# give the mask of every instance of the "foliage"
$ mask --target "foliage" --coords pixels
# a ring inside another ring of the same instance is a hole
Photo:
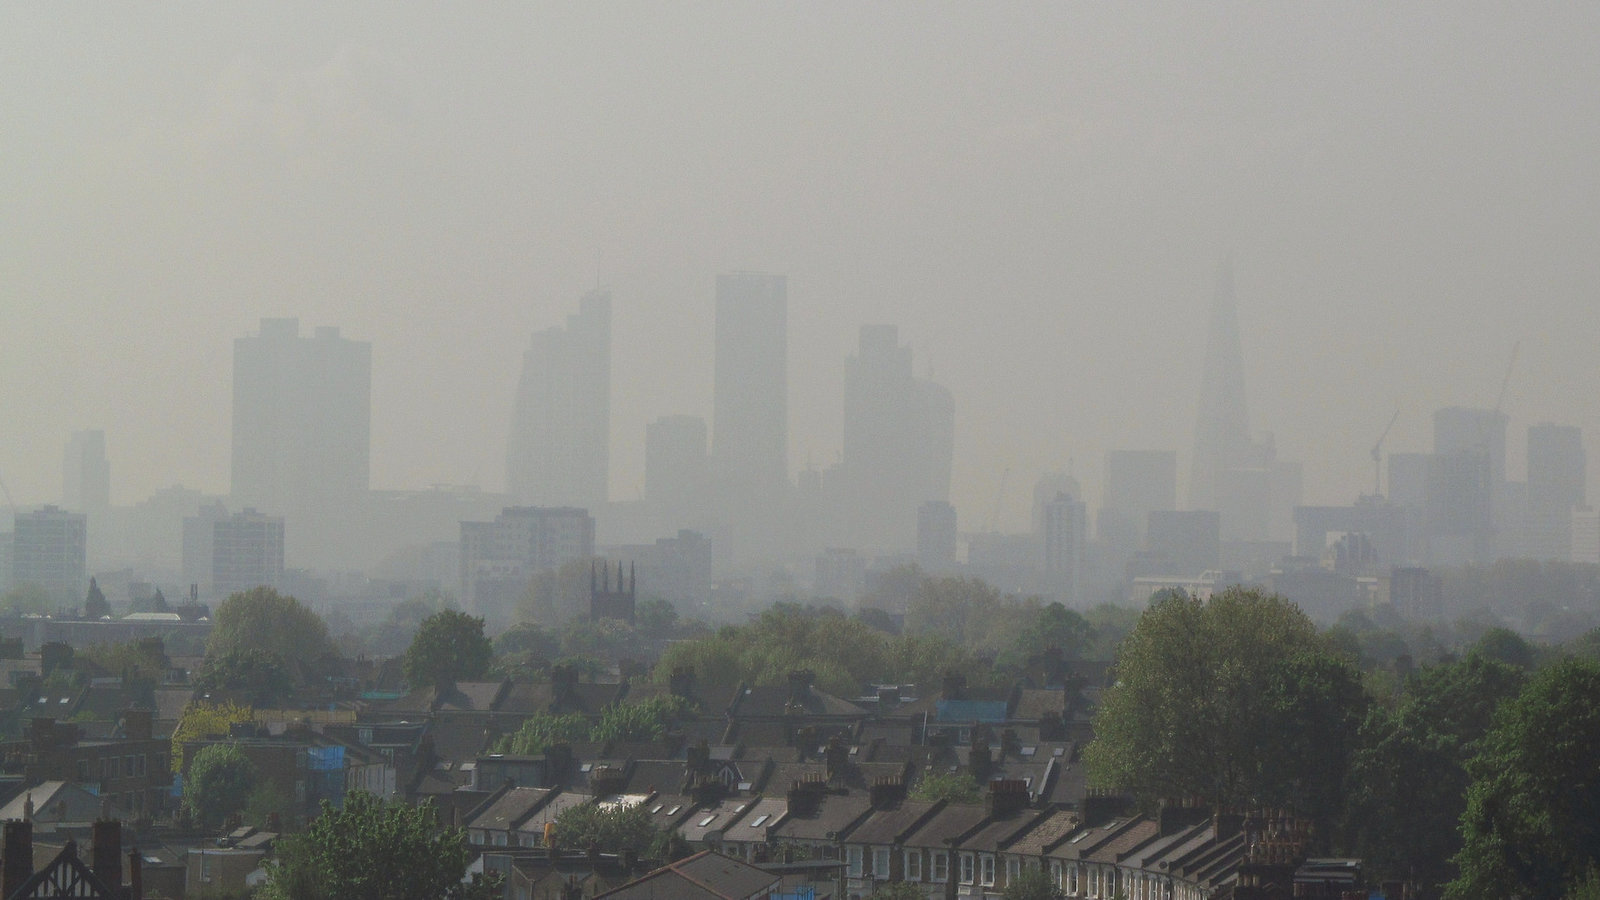
[[[191,701],[184,708],[172,735],[171,763],[174,772],[182,771],[183,746],[188,742],[207,738],[226,737],[234,724],[253,722],[253,713],[250,708],[233,703],[211,703],[203,701]]]
[[[1521,622],[1528,631],[1566,639],[1593,627],[1600,608],[1600,568],[1593,565],[1528,559],[1505,559],[1488,566],[1471,566],[1440,571],[1443,593],[1465,609],[1487,610],[1491,615]]]
[[[1534,675],[1517,697],[1502,704],[1467,769],[1472,779],[1461,824],[1464,845],[1455,858],[1462,874],[1447,887],[1450,897],[1520,896],[1537,900],[1554,900],[1600,865],[1600,764],[1600,740],[1600,663],[1568,658]]]
[[[1221,805],[1294,805],[1313,818],[1329,818],[1366,703],[1357,674],[1343,658],[1329,652],[1308,618],[1289,600],[1235,587],[1202,602],[1178,591],[1157,595],[1123,644],[1118,660],[1117,683],[1105,692],[1095,723],[1096,741],[1085,751],[1091,777],[1099,784],[1129,788],[1146,803],[1168,798],[1201,797]],[[1305,759],[1316,759],[1316,766],[1298,766]]]
[[[496,744],[496,752],[514,755],[534,755],[544,752],[551,744],[586,740],[589,734],[589,722],[583,715],[575,713],[556,715],[540,713],[526,719],[516,732],[502,737]]]
[[[95,578],[91,578],[90,584],[86,596],[83,611],[85,617],[91,619],[100,619],[111,615],[111,607],[104,594],[99,587]]]
[[[422,622],[402,661],[403,671],[407,681],[414,689],[435,686],[442,689],[459,681],[469,681],[483,678],[492,658],[491,644],[484,634],[484,620],[456,610],[444,610],[430,616]]]
[[[1457,825],[1465,809],[1468,778],[1465,766],[1477,742],[1489,728],[1496,706],[1519,691],[1524,674],[1516,668],[1474,653],[1466,659],[1423,669],[1396,709],[1372,708],[1359,732],[1359,748],[1352,758],[1347,803],[1351,850],[1362,857],[1370,870],[1384,877],[1403,878],[1434,887],[1454,875],[1450,860],[1462,845]]]
[[[43,614],[51,611],[53,604],[49,592],[41,585],[30,583],[24,583],[15,586],[0,598],[0,612],[9,615]]]
[[[639,601],[636,606],[635,613],[636,627],[643,633],[658,636],[667,636],[673,633],[678,625],[679,614],[673,602],[663,599],[658,598]]]
[[[1094,629],[1080,614],[1068,609],[1060,602],[1051,602],[1043,607],[1023,631],[1017,642],[1017,651],[1027,655],[1033,655],[1052,648],[1060,649],[1067,659],[1078,659],[1094,638]]]
[[[258,587],[248,591],[234,594],[222,602],[216,611],[214,628],[207,642],[207,657],[219,656],[233,650],[260,649],[275,654],[292,668],[295,663],[314,663],[337,654],[323,619],[292,596],[282,595],[269,587]]]
[[[1049,875],[1037,864],[1024,865],[1018,876],[1008,880],[1002,895],[1005,900],[1050,900],[1060,894]]]
[[[554,822],[554,841],[557,847],[586,849],[594,846],[601,852],[616,852],[627,849],[643,854],[657,841],[657,832],[645,807],[641,805],[603,807],[592,802],[567,808],[558,814]]]
[[[903,881],[879,882],[868,896],[866,900],[926,900],[927,896],[919,886]]]
[[[1533,667],[1535,660],[1534,649],[1526,640],[1515,632],[1503,627],[1497,627],[1486,632],[1477,642],[1472,649],[1473,654],[1481,654],[1493,659],[1525,670]]]
[[[918,800],[933,801],[942,800],[949,803],[964,804],[972,804],[980,802],[982,798],[981,787],[971,775],[963,772],[924,775],[916,784],[910,793],[911,798]]]
[[[237,745],[230,742],[203,746],[195,754],[183,783],[183,806],[202,828],[214,828],[222,824],[228,817],[243,811],[257,784],[259,773]]]
[[[301,833],[279,840],[276,864],[268,868],[268,878],[260,893],[267,900],[464,900],[498,896],[497,885],[481,881],[469,886],[461,882],[473,855],[462,828],[440,828],[431,801],[417,806],[385,802],[363,791],[348,793],[339,809],[324,801],[321,812]]]
[[[492,645],[495,655],[505,655],[523,653],[530,653],[547,660],[555,658],[559,653],[559,638],[535,622],[522,622],[514,625],[494,638]]]
[[[159,637],[149,637],[126,642],[95,644],[81,649],[80,653],[84,658],[109,674],[143,680],[152,684],[160,684],[171,664],[165,649],[164,641]]]
[[[247,697],[252,706],[275,707],[293,692],[293,680],[280,657],[270,651],[254,648],[228,650],[219,655],[206,657],[194,681],[197,690],[203,692],[227,692]]]
[[[702,638],[673,643],[655,668],[655,678],[663,680],[677,667],[693,668],[701,684],[785,685],[789,673],[806,668],[816,673],[819,690],[852,697],[870,682],[938,684],[944,672],[953,669],[967,676],[970,684],[984,684],[995,674],[969,651],[934,635],[889,635],[834,609],[779,602],[746,626],[726,626]]]
[[[639,742],[658,740],[664,735],[671,722],[684,711],[685,703],[681,697],[665,693],[640,702],[612,704],[603,709],[599,720],[590,731],[589,740],[602,742],[616,741]]]
[[[273,823],[275,817],[279,827],[292,827],[296,814],[296,805],[293,798],[277,783],[268,779],[261,779],[250,793],[244,807],[244,817],[246,822],[266,831]]]

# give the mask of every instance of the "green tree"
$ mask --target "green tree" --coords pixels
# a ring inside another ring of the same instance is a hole
[[[1060,649],[1066,659],[1078,659],[1094,639],[1094,629],[1081,615],[1058,602],[1051,602],[1040,609],[1018,639],[1017,650],[1024,655],[1036,654],[1052,648]]]
[[[386,802],[363,791],[348,793],[339,809],[324,801],[320,814],[301,833],[280,839],[276,849],[277,862],[270,867],[260,895],[268,900],[467,900],[498,896],[498,885],[483,879],[474,884],[461,883],[473,855],[463,828],[440,828],[431,801],[416,806]]]
[[[257,785],[259,772],[236,744],[221,743],[204,746],[196,752],[183,783],[183,805],[202,828],[218,827],[230,816],[243,811]]]
[[[98,586],[95,578],[91,578],[83,610],[85,617],[91,619],[99,619],[111,616],[111,607],[104,594]]]
[[[1095,723],[1096,739],[1086,752],[1091,777],[1097,784],[1129,788],[1147,804],[1166,798],[1202,797],[1220,805],[1323,803],[1336,796],[1366,703],[1357,675],[1344,659],[1330,652],[1308,618],[1291,601],[1236,587],[1202,601],[1177,591],[1157,596],[1124,642],[1117,660],[1117,682],[1104,693]],[[1308,753],[1319,761],[1315,774],[1292,764]],[[1300,809],[1315,818],[1332,817],[1334,809]]]
[[[554,840],[557,847],[586,849],[595,846],[600,852],[617,852],[621,850],[631,850],[645,856],[659,835],[643,805],[605,807],[592,803],[586,803],[565,809],[557,815],[554,824]]]
[[[914,799],[928,801],[942,800],[950,803],[963,804],[975,804],[982,800],[981,787],[971,775],[959,772],[924,775],[915,785],[909,795]]]
[[[142,680],[152,685],[160,684],[171,665],[163,639],[157,636],[118,643],[105,643],[91,645],[81,649],[81,656],[110,675]]]
[[[456,610],[444,610],[430,616],[422,622],[402,661],[403,672],[408,683],[415,689],[433,686],[443,689],[461,681],[481,679],[488,670],[492,657],[492,647],[484,632],[484,620]]]
[[[1459,821],[1465,809],[1468,783],[1466,765],[1501,702],[1516,695],[1524,681],[1522,670],[1475,653],[1464,659],[1423,669],[1396,709],[1373,706],[1361,728],[1348,779],[1347,810],[1350,850],[1363,858],[1367,868],[1382,878],[1400,878],[1435,888],[1455,875],[1452,858],[1461,848]]]
[[[192,741],[228,736],[233,725],[253,722],[253,713],[250,708],[233,703],[214,703],[203,701],[191,701],[185,705],[171,738],[172,745],[170,760],[174,772],[181,772],[185,744]]]
[[[293,692],[293,679],[277,654],[267,650],[255,648],[229,649],[218,655],[206,657],[194,681],[195,688],[202,693],[227,692],[246,698],[254,706],[274,708]]]
[[[1489,630],[1473,645],[1472,652],[1524,669],[1531,669],[1535,661],[1535,653],[1533,647],[1522,637],[1515,632],[1503,627],[1498,627]]]
[[[1051,900],[1060,894],[1050,876],[1037,864],[1029,864],[1024,866],[1017,877],[1009,879],[1003,891],[1003,900]]]
[[[1534,675],[1516,698],[1503,704],[1468,768],[1472,780],[1461,824],[1463,846],[1456,859],[1461,875],[1449,885],[1447,895],[1455,899],[1518,896],[1535,900],[1558,900],[1600,865],[1600,735],[1600,662],[1567,658]]]
[[[586,717],[577,713],[558,715],[539,713],[526,718],[517,731],[503,737],[496,744],[496,752],[515,755],[536,755],[544,752],[551,744],[587,740],[590,732],[590,725]]]
[[[158,586],[150,596],[133,598],[129,608],[131,613],[167,613],[171,610],[163,593]]]
[[[684,706],[682,698],[671,695],[660,695],[641,702],[612,704],[602,709],[600,718],[590,731],[589,739],[595,741],[617,741],[640,742],[657,740],[663,737],[672,721],[683,712]]]
[[[548,660],[556,658],[560,651],[559,639],[537,623],[529,622],[522,622],[514,625],[495,637],[492,643],[494,652],[498,655],[505,655],[527,653]]]
[[[338,654],[325,624],[316,613],[291,596],[283,595],[268,587],[258,587],[229,597],[219,605],[214,619],[215,625],[207,643],[206,657],[215,657],[234,650],[261,649],[274,654],[291,666],[297,663],[313,664]]]
[[[657,598],[640,601],[636,607],[636,626],[640,632],[657,637],[665,637],[671,635],[677,627],[679,616],[677,609],[672,602],[664,599]]]

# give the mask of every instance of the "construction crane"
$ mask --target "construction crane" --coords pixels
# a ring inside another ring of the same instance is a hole
[[[1386,439],[1390,433],[1400,414],[1401,410],[1398,406],[1390,421],[1372,448],[1371,457],[1374,464],[1374,497],[1381,497],[1381,449]]]

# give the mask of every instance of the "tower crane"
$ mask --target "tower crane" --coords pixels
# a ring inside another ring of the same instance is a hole
[[[1390,433],[1400,414],[1401,410],[1398,406],[1390,421],[1371,449],[1371,457],[1374,464],[1374,497],[1381,497],[1381,449],[1386,439]]]

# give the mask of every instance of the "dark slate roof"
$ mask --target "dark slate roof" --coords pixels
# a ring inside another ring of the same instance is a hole
[[[1041,719],[1046,712],[1062,714],[1065,709],[1067,697],[1065,691],[1059,688],[1049,689],[1023,689],[1012,718],[1027,721],[1035,721]]]
[[[789,815],[773,832],[774,837],[801,840],[825,841],[834,839],[852,826],[870,810],[870,801],[864,792],[844,795],[831,794],[823,796],[818,811],[810,815],[797,815],[791,806]]]
[[[498,830],[509,830],[514,828],[531,813],[549,800],[553,792],[546,789],[519,787],[511,787],[468,815],[465,827]]]
[[[705,851],[656,870],[634,881],[608,892],[598,894],[595,899],[620,900],[742,900],[767,891],[779,883],[780,877],[737,860],[709,851]]]
[[[788,685],[778,686],[749,686],[735,695],[729,709],[729,714],[735,717],[755,717],[770,718],[814,716],[864,718],[867,712],[851,702],[811,687],[800,693],[798,704],[791,704],[791,691]]]
[[[1079,817],[1075,812],[1058,811],[1039,821],[1031,828],[1014,839],[1007,848],[1008,852],[1026,856],[1037,856],[1043,854],[1045,850],[1063,839],[1079,826]]]
[[[875,810],[851,833],[849,838],[852,843],[885,845],[898,843],[902,834],[913,830],[939,809],[941,803],[934,801],[905,800],[892,809]]]
[[[987,816],[986,808],[982,804],[947,805],[906,838],[906,845],[912,846],[944,848],[952,841],[982,822]]]

